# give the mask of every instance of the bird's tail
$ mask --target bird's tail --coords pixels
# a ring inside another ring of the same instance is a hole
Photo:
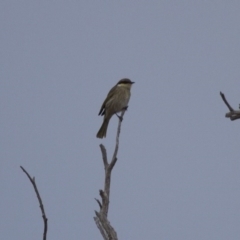
[[[98,132],[96,136],[98,138],[102,138],[106,137],[107,130],[109,121],[109,119],[104,119],[104,120],[101,127]]]

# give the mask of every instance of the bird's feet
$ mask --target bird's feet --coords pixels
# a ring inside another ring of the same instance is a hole
[[[124,117],[120,116],[116,113],[115,113],[117,117],[118,117],[121,122],[122,122],[123,118]],[[123,108],[122,111],[126,111],[128,108],[128,106],[127,106]]]
[[[117,117],[118,117],[121,122],[122,122],[123,118],[124,117],[120,116],[116,113],[115,113]]]

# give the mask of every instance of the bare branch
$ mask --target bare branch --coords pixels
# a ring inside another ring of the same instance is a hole
[[[104,145],[102,144],[100,144],[100,147],[102,154],[103,161],[105,169],[106,170],[109,164],[108,165],[107,154],[106,149]]]
[[[222,98],[222,99],[228,108],[230,112],[226,113],[225,117],[228,118],[230,118],[233,122],[233,120],[240,119],[240,111],[238,110],[234,110],[231,106],[226,99],[224,94],[221,92],[220,93],[220,94]]]
[[[109,240],[108,235],[107,237],[107,233],[104,227],[103,228],[104,223],[102,223],[100,214],[96,211],[95,212],[95,213],[97,217],[94,217],[95,222],[101,233],[101,236],[102,234],[104,240]]]
[[[105,216],[100,213],[96,211],[95,210],[96,217],[94,217],[94,219],[104,239],[105,240],[118,240],[117,235],[117,234],[113,228],[110,224],[110,223]]]
[[[119,121],[117,130],[116,141],[115,149],[110,163],[108,163],[107,158],[106,148],[101,144],[100,147],[102,154],[103,161],[105,170],[105,174],[104,191],[102,190],[99,191],[102,200],[101,204],[99,200],[96,200],[98,203],[100,207],[100,211],[99,212],[95,211],[96,216],[94,218],[96,224],[100,231],[102,235],[104,240],[117,240],[117,234],[114,229],[111,225],[107,218],[109,206],[110,193],[111,175],[112,170],[115,165],[117,161],[117,156],[119,145],[119,139],[121,128],[121,123],[126,109],[122,111],[120,116],[117,117],[119,117]]]
[[[44,224],[43,240],[46,240],[47,238],[47,232],[48,226],[47,222],[48,220],[45,213],[44,206],[42,202],[42,200],[37,187],[35,182],[35,178],[33,177],[32,179],[31,177],[27,171],[21,166],[20,167],[27,176],[32,184],[34,188],[35,192],[37,196],[38,201],[40,206],[41,211]]]
[[[109,205],[110,191],[111,176],[111,172],[113,168],[116,163],[117,159],[117,155],[119,146],[119,139],[121,127],[122,120],[125,112],[125,110],[124,109],[121,113],[119,120],[117,132],[116,141],[115,149],[113,154],[112,159],[108,167],[105,172],[105,178],[104,191],[105,195],[106,193],[107,199],[105,206],[104,204],[102,210],[106,217],[107,217]]]
[[[101,212],[106,215],[107,218],[106,208],[109,204],[109,198],[107,194],[102,190],[99,190],[99,193],[102,199],[102,205]]]
[[[115,150],[114,152],[111,163],[110,162],[109,166],[110,169],[111,171],[114,166],[117,160],[117,156],[119,145],[119,139],[121,128],[121,121],[122,123],[121,118],[122,120],[125,113],[125,109],[124,111],[122,111],[120,116],[121,120],[120,118],[117,131],[116,142]]]

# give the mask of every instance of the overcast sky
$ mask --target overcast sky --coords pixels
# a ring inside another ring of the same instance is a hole
[[[0,0],[0,105],[1,109],[0,132],[0,238],[4,240],[22,239],[27,240],[42,239],[43,225],[40,209],[32,186],[19,166],[24,166],[35,178],[44,203],[49,223],[48,240],[102,239],[93,219],[94,213],[98,206],[94,199],[103,187],[104,173],[99,144],[103,143],[107,149],[109,158],[113,153],[118,119],[114,116],[110,122],[106,139],[97,139],[96,134],[102,123],[102,117],[98,116],[99,109],[110,88],[122,78],[127,77],[136,82],[133,86],[129,107],[122,124],[118,161],[113,170],[110,201],[109,219],[117,232],[119,239],[130,240],[194,240],[235,240],[240,238],[240,121],[232,122],[224,117],[227,110],[218,92],[223,91],[234,108],[240,103],[240,1],[207,0],[195,1],[186,0],[130,1],[34,1]]]

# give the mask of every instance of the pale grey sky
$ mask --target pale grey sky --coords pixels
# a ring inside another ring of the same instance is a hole
[[[1,109],[0,164],[0,238],[5,240],[22,239],[42,239],[43,223],[35,194],[29,181],[18,166],[23,165],[36,179],[49,219],[48,239],[55,240],[78,239],[102,239],[93,219],[94,211],[98,206],[94,199],[103,185],[103,167],[99,144],[104,143],[110,156],[113,151],[117,122],[116,116],[111,120],[106,139],[100,140],[95,137],[103,119],[97,115],[103,100],[111,87],[121,78],[127,77],[136,82],[132,89],[132,97],[122,125],[118,161],[113,171],[109,219],[116,230],[120,239],[129,240],[163,239],[168,240],[233,240],[240,239],[240,121],[231,122],[224,117],[227,110],[219,95],[220,90],[224,92],[232,106],[237,108],[240,101],[240,67],[240,1],[210,1],[64,1],[2,1],[0,3],[0,105]]]

